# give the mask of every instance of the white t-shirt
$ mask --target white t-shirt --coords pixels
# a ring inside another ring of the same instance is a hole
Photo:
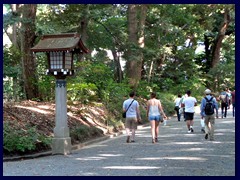
[[[196,102],[197,104],[197,102],[196,98],[189,96],[191,97],[188,97],[184,98],[183,102],[182,102],[185,106],[185,112],[195,113],[193,112],[195,112],[194,108]]]
[[[134,101],[132,100],[134,99],[128,98],[130,99],[125,100],[123,104],[123,107],[126,111],[129,106],[128,112],[127,110],[126,117],[137,117],[137,107],[139,107],[139,103],[135,100]],[[129,107],[130,103],[131,105],[131,106]],[[133,103],[131,104],[132,101],[133,101]]]
[[[180,102],[182,98],[177,97],[179,98],[175,99],[175,106],[179,106],[180,108]]]

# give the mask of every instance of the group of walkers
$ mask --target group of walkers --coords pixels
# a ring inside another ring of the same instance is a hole
[[[135,93],[136,92],[131,92],[129,95],[129,99],[125,100],[123,104],[123,112],[126,112],[126,115],[125,126],[127,138],[126,143],[135,142],[135,132],[137,128],[138,122],[141,122],[141,119],[139,107],[139,103],[135,100],[134,101]],[[152,143],[154,143],[158,142],[159,124],[161,122],[165,120],[166,122],[167,117],[164,112],[163,109],[160,99],[156,99],[156,94],[157,93],[153,92],[151,93],[151,97],[147,102],[147,115],[149,122],[150,120],[151,127]]]
[[[210,89],[206,89],[204,92],[206,96],[202,98],[201,103],[200,110],[202,131],[205,135],[205,139],[214,140],[214,132],[215,118],[218,118],[218,100],[221,104],[221,117],[225,119],[227,115],[227,111],[232,103],[233,115],[234,118],[235,114],[235,90],[231,92],[227,89],[225,89],[220,93],[219,97],[214,97]],[[126,112],[125,126],[127,138],[126,143],[135,142],[135,131],[136,133],[138,123],[141,122],[141,119],[138,101],[134,99],[135,95],[135,92],[131,92],[128,99],[123,102],[123,112]],[[151,128],[152,143],[158,142],[159,126],[159,122],[166,122],[167,117],[164,111],[160,100],[156,98],[156,93],[152,91],[150,98],[147,102],[147,108],[146,106],[147,113],[147,117],[150,122]],[[195,106],[197,106],[197,102],[196,98],[191,96],[191,92],[189,89],[183,97],[179,94],[175,101],[175,109],[177,116],[178,121],[181,121],[181,114],[183,114],[186,122],[188,133],[193,133],[194,131],[193,126],[194,122],[194,118]]]
[[[235,115],[235,91],[234,89],[231,93],[229,89],[230,88],[224,88],[222,92],[220,93],[219,97],[214,97],[210,89],[206,89],[204,93],[205,93],[205,97],[202,98],[200,107],[201,123],[202,128],[201,131],[206,134],[205,135],[205,139],[209,139],[208,138],[212,141],[214,140],[214,132],[215,118],[218,118],[218,101],[220,101],[221,109],[221,117],[226,119],[227,115],[227,110],[230,109],[230,105],[232,104],[233,114],[233,118]],[[186,95],[181,98],[180,99],[181,95],[178,95],[178,97],[175,101],[175,109],[177,113],[178,121],[180,121],[181,115],[179,111],[180,108],[183,108],[184,120],[187,123],[188,133],[194,132],[193,128],[194,110],[194,106],[197,106],[195,97],[191,97],[191,92],[187,91],[187,97]]]

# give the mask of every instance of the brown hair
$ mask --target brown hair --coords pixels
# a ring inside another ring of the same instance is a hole
[[[151,93],[151,98],[156,98],[156,93],[154,92]]]

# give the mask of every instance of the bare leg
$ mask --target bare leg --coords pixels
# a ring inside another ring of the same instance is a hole
[[[186,120],[186,124],[189,131],[190,128],[191,122],[190,120]]]
[[[155,139],[155,120],[152,120],[150,121],[151,125],[151,131],[152,139]]]
[[[155,121],[155,138],[158,138],[159,130],[159,121]]]
[[[130,129],[128,128],[126,128],[126,135],[129,136],[130,136]]]
[[[190,126],[193,126],[194,122],[194,120],[191,120],[190,122]]]
[[[132,129],[132,140],[135,141],[135,129]]]

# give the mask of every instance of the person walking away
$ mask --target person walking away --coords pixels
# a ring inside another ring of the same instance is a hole
[[[218,97],[215,93],[211,93],[211,97],[212,95],[214,97],[216,101],[215,108],[215,115],[217,116],[215,116],[218,120],[218,114],[219,104],[219,100],[220,102],[219,95]]]
[[[180,120],[180,112],[179,111],[181,107],[182,98],[180,97],[182,97],[180,93],[176,99],[175,98],[174,104],[175,102],[175,106],[174,110],[175,110],[177,114],[177,118],[179,122]]]
[[[205,121],[205,117],[202,116],[201,119],[201,125],[202,129],[201,127],[201,133],[202,131],[205,135],[205,127],[206,129]],[[214,94],[211,94],[212,97],[213,95],[214,99],[215,97],[216,103],[214,107],[216,118],[218,118],[218,103],[217,99]],[[201,106],[200,109],[201,111]]]
[[[125,100],[123,103],[123,112],[126,112],[126,116],[125,125],[127,138],[126,143],[135,142],[135,132],[137,129],[137,122],[140,121],[141,121],[139,106],[139,102],[134,99],[135,95],[135,92],[131,92],[129,95],[129,99]]]
[[[235,86],[234,89],[231,93],[232,99],[232,105],[233,117],[235,117]]]
[[[228,96],[228,108],[226,109],[230,109],[231,103],[232,105],[231,100],[232,100],[231,93],[230,89],[227,87],[226,90],[226,92]]]
[[[182,103],[182,107],[185,107],[185,112],[186,124],[188,129],[188,133],[194,132],[193,128],[194,120],[194,114],[195,110],[194,107],[197,106],[197,102],[196,98],[191,96],[191,91],[189,90],[186,92],[188,97],[184,98],[183,102]]]
[[[214,135],[215,117],[215,109],[217,105],[216,99],[215,97],[211,95],[211,90],[206,88],[205,93],[206,96],[202,99],[200,108],[201,112],[200,112],[202,120],[204,117],[205,129],[205,139],[208,139],[208,136],[210,136],[210,141],[213,141],[214,139]]]
[[[223,90],[220,94],[219,98],[221,103],[221,110],[222,118],[226,118],[227,114],[228,101],[230,100],[228,100],[229,98],[227,93],[224,88]]]
[[[161,118],[161,112],[163,117],[163,118],[167,118],[163,110],[160,100],[156,99],[156,93],[154,92],[152,92],[150,96],[151,97],[150,100],[147,101],[147,115],[149,122],[150,120],[151,127],[152,143],[158,142],[159,127],[159,123]]]
[[[181,105],[180,114],[184,114],[183,115],[184,119],[184,121],[186,121],[185,112],[185,107],[183,106],[182,105],[183,100],[187,97],[189,96],[186,94],[182,96]],[[182,115],[180,115],[180,116],[181,116]]]

